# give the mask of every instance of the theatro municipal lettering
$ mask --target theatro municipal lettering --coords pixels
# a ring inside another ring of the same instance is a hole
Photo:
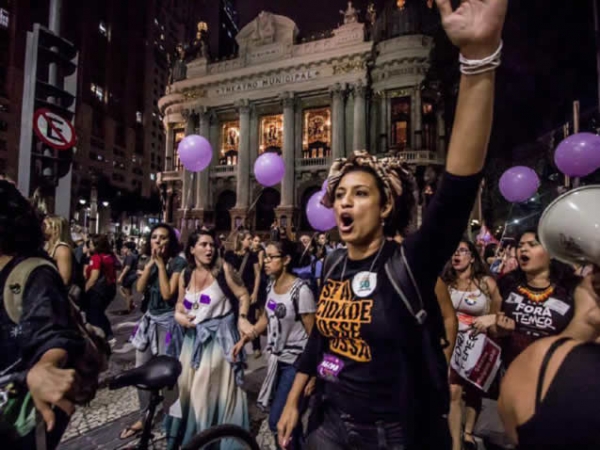
[[[320,75],[318,70],[309,70],[288,74],[274,75],[252,80],[219,87],[215,90],[217,95],[223,95],[247,91],[262,89],[285,84],[305,82],[316,78]]]

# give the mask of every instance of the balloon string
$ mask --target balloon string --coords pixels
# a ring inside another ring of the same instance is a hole
[[[256,205],[262,195],[264,191],[264,187],[260,192],[256,199],[255,200],[251,205],[248,210],[248,212],[252,211],[253,209]]]
[[[186,213],[191,210],[190,200],[194,184],[194,182],[195,172],[191,172],[190,181],[190,185],[189,185],[185,204],[184,213],[184,221],[187,217]]]
[[[508,216],[507,220],[505,222],[503,232],[500,241],[501,244],[504,239],[507,231],[509,221],[512,216],[513,209],[514,207],[514,203],[511,203],[511,205]]]

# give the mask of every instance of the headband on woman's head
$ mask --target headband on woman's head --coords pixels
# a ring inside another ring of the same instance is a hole
[[[340,158],[334,161],[329,173],[326,193],[323,197],[322,202],[325,206],[331,208],[334,202],[334,192],[338,185],[341,178],[353,169],[364,167],[370,168],[382,182],[386,199],[391,199],[399,197],[403,194],[403,187],[400,173],[405,173],[408,177],[413,175],[405,164],[395,157],[388,157],[379,159],[371,155],[365,150],[357,150],[348,158]]]

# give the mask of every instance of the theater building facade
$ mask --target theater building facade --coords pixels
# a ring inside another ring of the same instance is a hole
[[[208,222],[221,231],[234,229],[242,224],[254,230],[267,230],[277,217],[281,225],[310,231],[304,211],[309,197],[320,189],[333,159],[349,155],[355,149],[367,149],[375,155],[395,154],[402,158],[422,176],[427,170],[444,164],[446,148],[445,124],[437,93],[423,86],[433,42],[430,36],[422,32],[423,18],[418,24],[401,9],[389,11],[369,24],[359,22],[357,13],[350,4],[342,16],[344,23],[333,31],[307,40],[299,40],[296,24],[290,18],[264,12],[241,30],[237,37],[239,52],[235,58],[212,62],[202,57],[187,62],[184,78],[169,85],[159,104],[166,131],[166,167],[157,179],[163,193],[166,220],[186,231]],[[198,134],[208,138],[213,148],[213,158],[209,168],[195,175],[184,170],[177,156],[177,145],[186,134]],[[264,152],[278,152],[285,161],[285,177],[279,185],[264,189],[253,177],[253,163]]]

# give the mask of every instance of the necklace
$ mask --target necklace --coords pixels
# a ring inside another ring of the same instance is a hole
[[[365,279],[368,279],[369,273],[371,273],[381,253],[385,243],[385,239],[381,245],[378,251],[376,256],[373,261],[368,272],[365,276]],[[340,281],[343,281],[344,279],[347,266],[348,259],[347,255],[345,256],[343,268]],[[364,281],[366,280],[361,280]]]
[[[555,286],[551,285],[542,291],[538,292],[533,291],[529,287],[525,286],[518,286],[517,290],[520,294],[525,296],[531,301],[537,303],[545,302],[554,292],[554,287]]]
[[[196,291],[198,285],[196,282],[196,275],[198,268],[195,268],[192,274],[192,279],[193,295],[195,299],[197,291],[197,289]],[[207,271],[205,275],[200,284],[201,287],[203,287],[207,279],[210,272]],[[193,306],[193,309],[198,309],[199,307],[199,302],[195,302]],[[200,291],[202,290],[200,287]]]

